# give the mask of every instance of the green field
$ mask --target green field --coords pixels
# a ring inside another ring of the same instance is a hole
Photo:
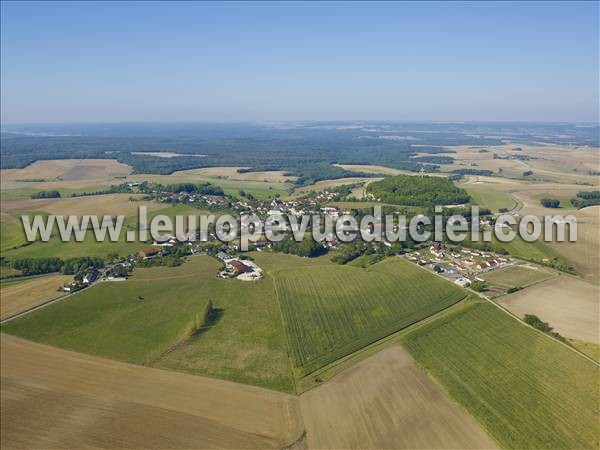
[[[464,307],[450,316],[437,320],[410,333],[402,341],[413,356],[449,393],[452,398],[465,407],[504,448],[597,448],[600,442],[599,411],[600,397],[599,370],[597,366],[555,341],[521,323],[491,304],[477,302]]]
[[[499,209],[504,208],[511,211],[517,204],[514,198],[508,193],[493,189],[492,189],[484,185],[464,184],[460,183],[458,185],[466,191],[472,198],[471,204],[478,205],[483,208],[483,207],[488,208],[494,212],[499,212]]]
[[[138,225],[137,217],[128,217],[124,221],[119,240],[115,242],[108,241],[108,233],[104,242],[97,242],[93,233],[90,229],[82,242],[78,242],[73,238],[67,242],[61,241],[58,232],[54,233],[48,242],[37,241],[25,246],[10,250],[4,251],[6,237],[2,236],[2,255],[8,260],[19,258],[41,258],[56,257],[65,259],[79,256],[106,257],[112,253],[122,256],[132,255],[149,245],[144,242],[126,242],[126,230],[133,230],[138,231]],[[172,218],[177,214],[201,214],[207,212],[181,204],[172,205],[148,213],[148,220],[159,214],[167,215]],[[18,224],[10,224],[17,226],[20,234],[25,239],[20,221]]]
[[[516,265],[494,270],[481,275],[484,280],[495,286],[504,288],[519,287],[525,287],[538,282],[552,278],[552,277],[556,275],[548,270],[533,268],[521,265]]]
[[[255,283],[235,280],[224,280],[214,277],[221,263],[207,256],[194,256],[181,266],[172,268],[162,267],[135,270],[132,278],[123,282],[103,282],[55,304],[3,325],[2,332],[13,334],[32,340],[84,353],[140,364],[156,364],[161,367],[222,378],[287,391],[294,390],[278,308],[271,280],[266,279]],[[195,324],[196,315],[202,313],[210,298],[217,312],[217,318],[206,330],[184,343]],[[168,357],[160,358],[166,351],[175,348]]]
[[[348,266],[340,266],[331,263],[278,270],[274,278],[289,346],[290,355],[298,376],[304,376],[371,343],[414,323],[455,303],[465,297],[465,291],[434,276],[399,258],[389,258],[366,269]]]

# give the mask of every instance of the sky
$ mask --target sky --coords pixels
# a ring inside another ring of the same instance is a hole
[[[169,3],[155,2],[1,2],[1,123],[196,121],[380,120],[417,121],[552,121],[597,122],[599,118],[599,2],[463,3],[433,2],[328,2]]]

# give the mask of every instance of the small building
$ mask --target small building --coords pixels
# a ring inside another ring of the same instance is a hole
[[[464,288],[469,286],[471,283],[471,282],[468,278],[462,277],[455,280],[454,283]]]
[[[90,267],[92,268],[87,269],[86,273],[83,278],[83,283],[90,284],[94,282],[97,278],[98,276],[98,272],[96,268],[94,267]]]
[[[153,247],[149,247],[149,248],[144,249],[139,252],[139,256],[145,259],[151,258],[157,256],[159,253],[159,249]]]

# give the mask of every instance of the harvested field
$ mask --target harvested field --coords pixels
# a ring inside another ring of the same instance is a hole
[[[10,169],[2,170],[1,174],[4,181],[35,180],[45,180],[50,181],[58,179],[67,180],[90,180],[107,179],[126,176],[131,173],[131,167],[116,160],[106,159],[68,159],[66,160],[39,160],[22,169]]]
[[[12,200],[7,200],[2,203],[2,211],[11,214],[16,214],[21,212],[38,211],[43,211],[50,214],[61,215],[100,215],[98,216],[109,215],[114,216],[118,215],[133,216],[137,214],[140,205],[146,206],[150,212],[164,207],[165,206],[155,202],[135,202],[128,198],[137,196],[130,194],[108,194],[101,195],[67,198]]]
[[[544,321],[549,323],[558,332],[565,337],[600,344],[600,288],[584,281],[567,275],[562,275],[556,278],[506,296],[498,298],[497,302],[516,315],[522,318],[525,314],[534,314]]]
[[[312,191],[317,192],[334,188],[340,186],[344,185],[348,185],[358,183],[363,183],[371,181],[377,181],[382,178],[379,178],[349,177],[351,178],[342,178],[338,179],[326,180],[319,181],[313,184],[304,186],[295,190],[296,193],[301,194],[305,194]]]
[[[172,175],[179,176],[196,176],[219,177],[223,177],[239,181],[258,181],[274,183],[286,183],[294,180],[298,177],[284,175],[285,171],[274,171],[238,172],[239,169],[248,169],[245,167],[208,167],[206,168],[194,169],[176,172]]]
[[[281,306],[284,325],[289,345],[290,356],[299,376],[304,376],[375,341],[423,319],[465,298],[466,292],[422,270],[402,258],[389,258],[366,269],[332,264],[310,267],[297,267],[292,270],[279,270],[274,277],[277,294]]]
[[[496,448],[497,444],[483,431],[474,419],[449,399],[443,391],[427,377],[426,373],[416,365],[410,355],[401,346],[393,346],[374,355],[337,375],[326,383],[301,395],[300,404],[307,433],[308,449],[368,448],[454,449],[459,448],[487,449]]]
[[[519,287],[526,287],[532,284],[552,278],[556,274],[549,270],[531,266],[521,265],[515,265],[501,268],[488,272],[481,276],[486,281],[495,286],[504,288]]]
[[[411,354],[459,404],[472,414],[503,448],[597,448],[600,438],[599,420],[600,380],[598,366],[559,342],[518,321],[488,302],[474,302],[450,315],[418,328],[403,338],[403,343]]]
[[[288,395],[233,383],[126,364],[79,354],[26,341],[11,336],[1,335],[1,444],[3,449],[50,448],[106,448],[113,449],[136,448],[282,448],[297,440],[303,429],[297,398]]]
[[[58,287],[73,280],[73,275],[50,275],[34,278],[20,282],[13,282],[3,283],[0,289],[0,319],[3,320],[9,317],[32,308],[41,304],[64,296],[66,292],[58,291]]]
[[[574,148],[570,146],[562,145],[509,143],[501,145],[472,147],[468,146],[446,146],[456,153],[440,154],[438,156],[449,156],[455,159],[455,163],[448,165],[442,165],[443,170],[450,171],[461,167],[492,170],[503,176],[518,178],[522,178],[522,172],[526,170],[532,170],[536,179],[561,183],[587,182],[594,181],[594,176],[588,172],[600,170],[600,159],[597,148]],[[532,158],[526,161],[515,159],[523,156]],[[494,154],[501,158],[513,158],[511,159],[494,159]],[[522,151],[514,151],[517,146]]]
[[[548,244],[554,251],[573,263],[578,271],[586,281],[600,286],[600,206],[592,206],[573,213],[577,219],[577,242],[550,242]]]
[[[389,175],[393,175],[406,174],[413,175],[416,173],[405,170],[397,169],[389,167],[377,165],[368,165],[346,164],[333,164],[336,166],[344,169],[350,171],[368,173]]]

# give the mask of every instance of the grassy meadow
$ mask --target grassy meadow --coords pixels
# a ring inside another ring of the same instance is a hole
[[[19,258],[44,258],[51,257],[68,258],[81,256],[106,257],[112,253],[124,256],[135,253],[143,248],[147,247],[148,243],[136,241],[130,242],[126,241],[126,232],[130,230],[139,231],[137,215],[124,219],[123,227],[118,241],[112,242],[108,240],[108,234],[104,242],[96,241],[94,234],[90,229],[87,233],[85,239],[81,242],[76,241],[73,236],[69,242],[62,242],[56,230],[48,242],[37,241],[30,244],[14,248],[9,244],[14,241],[14,236],[20,236],[25,242],[25,238],[21,222],[9,224],[14,233],[7,236],[2,236],[2,248],[6,247],[10,250],[2,250],[2,256],[9,260]],[[160,214],[173,218],[176,214],[200,214],[206,212],[201,210],[181,204],[166,206],[148,212],[148,221]]]
[[[503,448],[597,448],[600,441],[599,415],[600,389],[599,370],[597,366],[550,338],[519,322],[489,303],[476,302],[462,308],[453,314],[419,328],[405,336],[402,342],[416,360],[447,390],[451,397],[471,413]]]
[[[547,270],[534,268],[523,265],[515,265],[494,270],[481,275],[483,279],[491,284],[502,288],[525,287],[551,278],[557,274]]]
[[[209,256],[194,256],[180,267],[137,268],[129,280],[122,282],[102,282],[69,298],[3,325],[2,332],[62,348],[138,364],[153,365],[174,370],[217,377],[284,391],[293,391],[293,383],[286,352],[282,326],[272,283],[269,279],[253,283],[215,278],[221,263]],[[212,300],[215,312],[206,329],[190,338],[190,331],[194,328],[197,315],[204,312],[208,300]]]

